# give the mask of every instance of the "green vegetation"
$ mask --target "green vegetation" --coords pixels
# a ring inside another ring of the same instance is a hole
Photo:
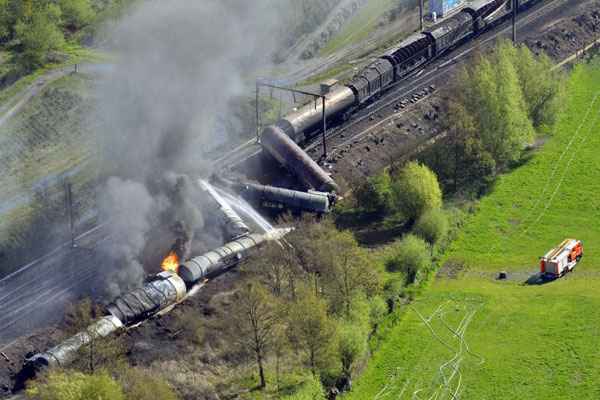
[[[551,61],[545,56],[535,57],[525,46],[514,48],[510,42],[504,41],[498,45],[495,52],[489,56],[478,56],[468,69],[463,70],[453,91],[456,95],[448,104],[447,114],[449,118],[447,122],[448,136],[422,158],[434,169],[447,189],[451,191],[470,189],[477,195],[481,195],[493,182],[497,174],[523,161],[524,150],[532,143],[536,133],[548,133],[548,128],[554,124],[562,92],[562,79],[559,71],[551,71]]]
[[[95,145],[94,124],[90,117],[94,101],[90,93],[92,81],[83,74],[65,76],[51,84],[25,106],[20,114],[12,118],[0,128],[0,167],[3,171],[0,182],[3,188],[0,198],[4,204],[12,204],[11,208],[4,211],[0,223],[0,257],[1,273],[7,273],[6,268],[20,264],[38,256],[56,244],[56,240],[63,240],[55,231],[51,233],[39,228],[52,226],[58,221],[64,221],[64,201],[62,177],[69,176],[77,202],[75,211],[77,218],[81,218],[96,203],[93,188],[98,176],[94,152]],[[32,230],[30,226],[38,227]],[[66,115],[70,118],[59,117]]]
[[[39,0],[0,0],[0,47],[4,52],[0,65],[0,80],[2,88],[10,87],[10,93],[14,94],[33,81],[34,76],[43,72],[44,67],[51,66],[55,67],[79,62],[83,59],[96,58],[95,52],[82,49],[80,44],[83,39],[89,39],[105,20],[117,17],[127,7],[137,0]],[[0,93],[0,100],[9,98],[9,93]],[[15,81],[19,86],[14,87]]]
[[[407,285],[415,283],[420,275],[425,276],[431,265],[431,261],[427,244],[421,239],[413,235],[408,235],[403,238],[398,247],[396,255],[389,259],[386,266],[388,270],[395,272],[401,272],[404,276]]]
[[[448,222],[448,218],[442,209],[432,209],[421,215],[416,224],[415,229],[416,234],[428,242],[433,250],[433,246],[440,241],[446,238],[449,229]]]
[[[437,278],[417,300],[400,311],[365,371],[346,398],[357,399],[464,398],[516,398],[539,399],[595,398],[599,384],[596,322],[600,303],[600,284],[595,269],[600,261],[594,243],[600,240],[600,226],[595,219],[598,207],[598,153],[594,150],[600,143],[598,114],[600,83],[600,65],[576,66],[568,82],[568,95],[559,115],[554,135],[526,164],[499,178],[490,195],[482,199],[460,233],[443,256]],[[538,269],[538,257],[567,236],[584,240],[585,258],[570,276],[541,285],[526,284]],[[500,281],[495,279],[499,270],[508,270],[508,280]]]
[[[50,372],[45,376],[31,383],[26,392],[28,398],[36,400],[152,400],[158,399],[163,400],[177,400],[178,396],[162,377],[150,374],[138,368],[131,368],[115,378],[105,370],[87,374],[72,370]]]
[[[176,393],[162,376],[155,374],[151,374],[139,368],[129,368],[120,378],[127,400],[176,400],[179,398]]]
[[[417,219],[424,213],[431,210],[439,209],[442,204],[442,195],[436,175],[426,166],[414,162],[410,162],[401,170],[392,184],[392,190],[395,206],[400,209],[404,216],[413,221]]]
[[[59,371],[57,372],[50,372],[44,381],[36,381],[27,391],[28,398],[43,400],[102,400],[106,399],[117,400],[125,400],[124,392],[118,382],[105,372],[101,372],[90,375],[86,375],[78,372],[70,373]]]

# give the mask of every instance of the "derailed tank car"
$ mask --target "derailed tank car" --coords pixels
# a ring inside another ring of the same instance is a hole
[[[187,291],[185,283],[176,273],[170,272],[161,272],[152,281],[148,282],[141,287],[125,294],[119,297],[112,303],[107,306],[108,312],[120,320],[123,324],[127,325],[141,321],[169,306],[175,303],[179,302],[185,298]]]
[[[256,233],[245,236],[204,254],[187,261],[180,265],[178,273],[186,284],[190,285],[201,280],[209,277],[218,272],[235,264],[253,248],[271,240],[277,240],[281,238],[291,230],[288,229],[279,229],[272,232],[263,234]]]
[[[228,185],[238,192],[245,199],[267,208],[288,209],[313,212],[318,213],[328,213],[332,204],[335,202],[335,196],[328,193],[318,192],[302,192],[294,190],[243,182],[240,183],[232,182]]]
[[[288,136],[282,131],[280,127],[272,125],[264,129],[261,138],[261,144],[278,162],[285,166],[304,183],[307,187],[316,189],[320,191],[331,192],[337,191],[338,187],[329,174],[328,174],[305,152]]]

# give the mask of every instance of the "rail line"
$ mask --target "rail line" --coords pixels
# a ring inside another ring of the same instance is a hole
[[[423,69],[416,71],[390,86],[386,93],[380,96],[377,101],[362,109],[358,110],[354,116],[346,123],[328,130],[325,140],[330,141],[368,120],[375,115],[398,102],[400,97],[405,97],[409,96],[418,90],[422,90],[439,78],[438,72],[445,72],[449,70],[439,71],[462,59],[478,47],[486,44],[504,34],[509,33],[512,28],[506,20],[499,24],[500,30],[496,27],[469,41],[466,49],[455,55],[451,52],[446,54]],[[229,161],[229,168],[236,167],[248,159],[257,155],[261,150],[255,137],[237,147],[227,154],[215,160],[212,164],[219,167]],[[522,27],[534,21],[557,8],[569,0],[551,0],[546,3],[540,3],[521,14],[517,21],[517,26]],[[322,145],[322,138],[319,134],[306,142],[304,150],[308,153]],[[336,146],[343,146],[365,135],[362,131],[357,134],[350,136],[346,141]],[[423,100],[422,96],[415,104]],[[397,115],[403,114],[400,110]]]
[[[384,109],[392,106],[399,101],[398,91],[405,90],[401,95],[403,98],[409,96],[418,90],[422,90],[437,79],[439,70],[448,66],[462,59],[480,46],[485,45],[499,37],[509,32],[512,28],[510,25],[499,30],[493,30],[486,32],[490,37],[480,40],[485,34],[475,39],[470,41],[467,48],[458,54],[447,60],[443,57],[437,60],[437,62],[443,61],[438,65],[435,63],[430,66],[431,70],[420,74],[420,72],[427,71],[427,67],[420,71],[415,73],[392,85],[389,91],[379,99],[375,108],[346,125],[335,128],[327,135],[326,140],[335,138],[359,124],[369,119],[380,112]],[[568,0],[551,0],[551,2],[541,5],[535,6],[519,18],[516,25],[521,27],[534,21],[555,9]],[[337,146],[343,146],[363,136],[368,133],[366,129],[355,135],[353,135],[347,140]],[[308,152],[321,145],[321,138],[315,138],[304,148]],[[507,25],[506,20],[499,25]],[[403,114],[400,110],[396,115]],[[420,98],[416,103],[424,98]],[[382,104],[379,102],[386,101]],[[446,55],[451,55],[452,52]]]

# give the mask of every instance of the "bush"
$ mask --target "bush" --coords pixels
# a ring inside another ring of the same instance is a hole
[[[420,217],[424,212],[435,209],[439,209],[442,204],[442,193],[436,175],[426,166],[415,162],[411,162],[404,167],[400,172],[396,180],[392,185],[394,201],[395,207],[402,211],[405,217],[413,221]]]
[[[82,28],[90,23],[94,16],[94,12],[89,1],[90,0],[59,0],[59,5],[62,11],[63,21],[64,26],[69,30],[74,31]]]
[[[388,260],[385,267],[390,271],[395,272],[403,272],[405,279],[407,285],[415,283],[420,273],[426,272],[431,265],[431,259],[429,249],[425,241],[413,235],[407,235],[401,241],[397,250],[397,254]]]
[[[41,66],[46,62],[49,52],[60,48],[64,42],[64,38],[62,33],[57,27],[61,13],[60,8],[53,4],[49,4],[43,7],[37,8],[33,11],[32,16],[28,22],[20,21],[15,25],[15,35],[22,47],[22,51],[19,59],[21,66],[25,69],[30,69]]]
[[[380,296],[374,296],[370,301],[370,323],[373,328],[377,327],[388,313],[388,306],[385,300]]]
[[[199,345],[203,343],[205,331],[204,326],[199,314],[197,314],[196,310],[191,310],[193,311],[181,312],[175,315],[175,329],[182,332],[183,338],[194,344]]]
[[[386,171],[370,178],[355,191],[355,199],[356,197],[358,207],[368,212],[375,212],[383,214],[390,209],[392,198],[392,180],[390,174]]]
[[[313,375],[309,375],[306,379],[300,386],[296,392],[288,396],[283,396],[282,400],[326,400],[325,392],[321,383],[317,377]]]
[[[125,374],[123,378],[126,395],[128,400],[176,400],[179,398],[166,381],[161,376],[151,375],[138,368],[132,368]]]
[[[448,219],[443,210],[436,209],[434,210],[429,210],[420,217],[415,226],[415,233],[430,244],[432,246],[445,238],[448,232]]]
[[[338,350],[342,367],[342,372],[346,377],[350,377],[353,364],[359,358],[363,355],[366,349],[366,336],[360,327],[346,322],[339,327],[339,335]]]
[[[35,381],[27,390],[28,397],[41,400],[121,400],[125,399],[121,386],[106,372],[100,372],[92,375],[88,375],[77,372],[71,373],[59,371],[51,372],[43,381]]]

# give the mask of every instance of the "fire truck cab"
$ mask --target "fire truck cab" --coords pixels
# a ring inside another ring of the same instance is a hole
[[[583,246],[581,241],[574,239],[565,239],[560,245],[552,249],[545,255],[541,259],[540,264],[541,274],[546,277],[551,278],[558,278],[572,270],[581,259],[583,255]]]

